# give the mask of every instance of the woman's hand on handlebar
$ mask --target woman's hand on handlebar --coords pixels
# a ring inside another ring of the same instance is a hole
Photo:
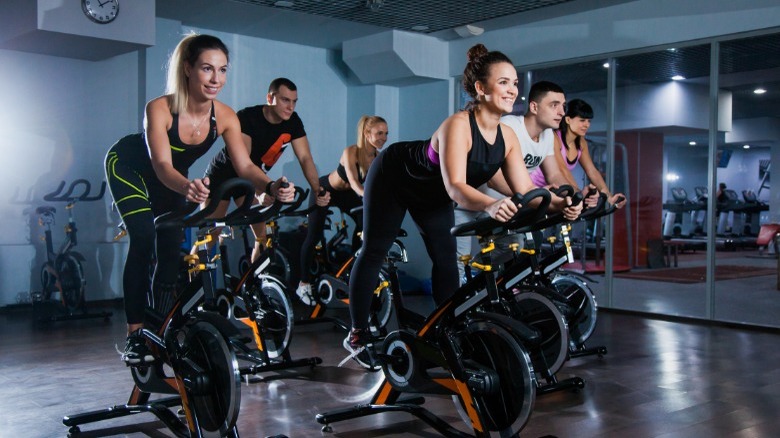
[[[486,211],[492,218],[500,222],[506,222],[512,218],[518,211],[518,206],[508,197],[499,200],[489,205]]]
[[[200,204],[206,201],[210,192],[208,187],[209,183],[208,177],[201,179],[194,179],[189,181],[185,187],[186,192],[185,197],[187,201]]]
[[[319,207],[325,207],[329,205],[331,197],[330,192],[326,191],[324,188],[320,187],[319,192],[315,199],[316,205]]]
[[[613,205],[617,208],[622,208],[625,204],[627,200],[625,196],[621,193],[616,193],[611,196],[608,200],[609,204]]]
[[[572,205],[572,198],[568,196],[564,199],[566,207],[562,211],[565,218],[570,221],[576,220],[580,215],[582,211],[583,207],[583,203],[581,202],[576,205]]]
[[[583,188],[581,192],[584,197],[584,203],[586,208],[591,208],[596,207],[598,203],[600,194],[595,185],[591,184]]]

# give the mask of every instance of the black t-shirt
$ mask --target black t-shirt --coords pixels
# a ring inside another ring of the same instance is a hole
[[[251,161],[267,173],[279,159],[286,148],[290,145],[293,140],[306,136],[303,123],[295,111],[289,119],[277,124],[270,123],[263,115],[264,104],[245,108],[237,112],[242,132],[250,137],[252,141],[252,147],[250,153]],[[209,172],[216,172],[228,166],[232,168],[229,154],[225,146],[212,160]]]

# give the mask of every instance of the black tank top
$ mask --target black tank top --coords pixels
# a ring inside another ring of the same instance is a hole
[[[205,154],[217,139],[218,137],[214,105],[212,101],[209,129],[209,133],[204,140],[204,141],[197,145],[187,145],[180,139],[178,126],[179,118],[179,114],[173,114],[173,119],[171,127],[168,131],[168,135],[172,156],[172,163],[174,168],[181,173],[186,176],[188,170],[196,160]]]
[[[173,167],[183,175],[188,177],[188,170],[196,160],[205,154],[218,138],[214,106],[212,101],[209,129],[209,133],[202,143],[195,145],[189,145],[184,143],[179,136],[178,130],[179,126],[179,114],[172,114],[172,120],[171,127],[167,132],[169,143],[171,150]],[[157,179],[151,164],[151,159],[145,142],[145,133],[136,133],[124,137],[111,147],[110,152],[115,152],[121,163],[135,170],[145,179],[153,180]]]
[[[344,182],[348,184],[350,183],[345,168],[340,162],[336,170],[337,174]],[[358,178],[358,180],[362,185],[365,181],[365,177],[360,170],[360,169],[356,162],[356,167]]]
[[[379,155],[384,155],[381,165],[383,170],[391,175],[395,174],[396,187],[400,196],[407,202],[422,207],[434,207],[444,202],[451,202],[443,181],[440,165],[429,158],[428,151],[430,147],[430,139],[425,141],[402,142],[393,144]],[[475,188],[487,182],[505,162],[505,145],[499,124],[495,142],[491,145],[484,138],[480,132],[473,112],[469,112],[472,141],[472,146],[467,156],[466,183]]]
[[[497,132],[495,141],[492,145],[487,142],[482,135],[477,124],[474,112],[470,110],[469,115],[469,121],[471,129],[472,146],[468,156],[466,182],[473,187],[478,187],[490,180],[500,168],[504,162],[506,153],[505,145],[500,125],[497,128]]]

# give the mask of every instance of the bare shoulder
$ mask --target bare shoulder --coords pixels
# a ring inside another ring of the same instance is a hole
[[[169,96],[165,95],[152,99],[147,103],[145,111],[145,124],[148,128],[153,129],[162,128],[169,129],[172,124],[173,117],[171,112],[171,108]]]
[[[219,119],[220,116],[225,117],[233,118],[237,117],[235,111],[229,106],[217,100],[214,100],[215,114]]]
[[[501,129],[502,134],[504,137],[505,141],[510,141],[515,143],[519,143],[519,139],[517,135],[515,130],[502,118],[499,124]]]
[[[345,148],[342,152],[340,163],[343,164],[351,162],[356,160],[357,156],[357,145],[350,145]]]
[[[439,135],[443,135],[455,131],[465,129],[470,130],[469,119],[468,112],[464,111],[459,111],[445,119],[434,134],[434,138]]]
[[[155,98],[149,101],[146,106],[147,112],[153,112],[155,113],[160,112],[164,112],[170,114],[171,112],[170,95],[164,95]]]

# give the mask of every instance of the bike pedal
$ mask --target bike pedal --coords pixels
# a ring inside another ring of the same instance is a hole
[[[497,373],[493,370],[477,369],[465,369],[466,379],[465,383],[470,390],[480,395],[491,395],[497,393],[500,385]]]
[[[405,358],[394,355],[383,353],[376,353],[375,355],[379,362],[393,366],[403,365],[405,361]]]

